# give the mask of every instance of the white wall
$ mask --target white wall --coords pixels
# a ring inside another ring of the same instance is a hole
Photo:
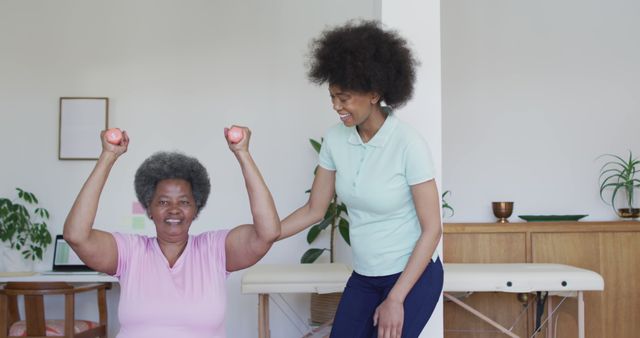
[[[449,201],[455,209],[455,216],[444,221],[486,222],[495,220],[491,210],[491,201],[515,200],[515,209],[510,221],[518,221],[517,214],[590,214],[585,220],[616,220],[611,209],[600,200],[598,192],[599,167],[603,164],[595,159],[603,153],[627,154],[628,149],[640,156],[640,81],[640,39],[640,2],[632,0],[551,1],[471,0],[442,1],[443,109],[443,156],[444,188],[453,191]]]
[[[353,17],[374,18],[374,6],[372,0],[278,1],[143,0],[135,1],[4,1],[0,3],[0,143],[2,147],[0,170],[0,196],[12,196],[14,187],[21,187],[36,194],[51,213],[50,227],[53,233],[59,233],[67,213],[81,185],[94,165],[94,161],[58,161],[57,156],[58,132],[58,99],[62,96],[106,96],[110,98],[110,125],[126,129],[131,135],[130,149],[116,164],[102,196],[96,228],[133,233],[131,205],[135,198],[132,184],[134,171],[144,159],[156,150],[181,150],[200,159],[210,172],[213,188],[209,203],[193,226],[192,233],[231,227],[251,220],[239,167],[222,138],[222,128],[234,123],[250,126],[253,131],[251,150],[276,200],[279,213],[284,216],[305,202],[317,156],[306,140],[320,137],[329,126],[338,122],[330,104],[326,88],[310,84],[306,78],[305,58],[309,41],[327,26],[339,24]],[[241,296],[239,283],[242,273],[233,273],[229,279],[227,328],[229,337],[255,337],[257,330],[257,296]],[[308,247],[302,234],[275,246],[262,262],[295,263]],[[301,335],[275,306],[272,313],[272,337],[295,337]],[[308,318],[308,295],[286,297],[303,318]],[[116,289],[110,295],[111,337],[116,333]],[[144,232],[154,234],[149,221]]]

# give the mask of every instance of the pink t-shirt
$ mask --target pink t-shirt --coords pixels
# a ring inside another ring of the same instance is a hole
[[[204,232],[196,236],[190,235],[186,248],[171,269],[161,250],[156,238],[136,235],[113,233],[118,249],[118,266],[115,276],[119,278],[120,290],[119,311],[120,331],[116,338],[154,338],[171,337],[200,338],[222,338],[226,336],[224,323],[226,306],[226,291],[225,282],[228,274],[226,270],[225,241],[228,230]]]

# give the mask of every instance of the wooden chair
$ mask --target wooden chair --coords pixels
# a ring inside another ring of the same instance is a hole
[[[63,282],[10,282],[0,288],[0,338],[26,337],[41,338],[49,336],[58,336],[72,338],[107,337],[107,315],[106,290],[111,288],[111,283],[97,283],[74,285]],[[76,320],[74,316],[75,296],[78,293],[97,290],[97,301],[99,316],[99,323],[82,320]],[[44,295],[65,295],[65,313],[64,320],[45,320]],[[20,320],[18,309],[19,295],[24,297],[25,320]],[[55,326],[63,327],[63,332],[56,332]],[[9,335],[11,334],[23,334],[21,335]]]

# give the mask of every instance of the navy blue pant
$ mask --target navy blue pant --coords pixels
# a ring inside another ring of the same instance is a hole
[[[330,337],[335,338],[377,338],[377,327],[373,327],[373,316],[376,309],[385,299],[399,277],[400,273],[387,276],[373,277],[364,276],[353,272],[347,283],[336,313]],[[405,299],[404,304],[404,319],[402,333],[402,338],[417,338],[432,314],[442,292],[443,282],[443,267],[439,258],[434,262],[430,262],[425,270]]]

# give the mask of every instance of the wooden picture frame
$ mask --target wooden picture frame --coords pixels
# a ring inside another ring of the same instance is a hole
[[[61,97],[59,103],[59,139],[58,156],[59,160],[94,160],[98,159],[102,148],[101,141],[99,136],[101,131],[106,129],[108,124],[108,111],[109,101],[107,97]]]

